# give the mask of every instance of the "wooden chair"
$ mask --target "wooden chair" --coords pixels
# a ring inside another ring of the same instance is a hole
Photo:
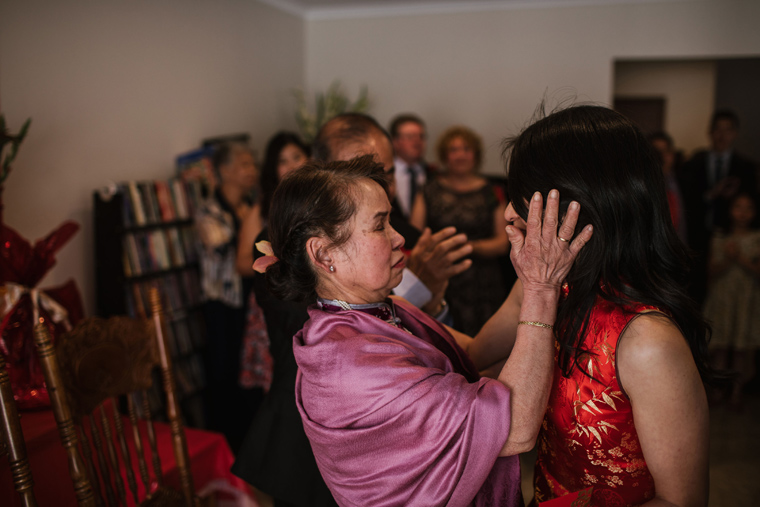
[[[23,435],[6,365],[5,356],[0,352],[0,456],[7,454],[15,487],[21,498],[22,504],[26,507],[32,507],[37,505],[33,492],[33,482],[31,472],[27,458]]]
[[[176,387],[164,332],[164,323],[158,290],[154,288],[150,292],[152,321],[139,321],[125,317],[87,318],[59,339],[54,350],[47,327],[43,322],[35,326],[35,337],[62,442],[69,456],[69,469],[80,505],[127,505],[127,488],[135,505],[196,505],[186,440],[177,402]],[[170,490],[163,483],[161,463],[147,393],[153,382],[152,372],[157,364],[160,368],[175,458],[180,477],[181,491]],[[126,399],[128,421],[124,421],[118,410],[120,400]],[[130,427],[131,447],[125,434],[125,426]],[[137,480],[138,474],[145,495],[140,495]],[[119,469],[125,469],[126,488]],[[135,471],[132,449],[138,463]],[[138,422],[138,413],[144,422]]]

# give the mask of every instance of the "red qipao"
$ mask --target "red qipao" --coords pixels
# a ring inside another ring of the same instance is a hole
[[[620,307],[598,297],[590,318],[589,330],[581,346],[592,354],[584,354],[579,361],[580,368],[574,368],[569,377],[565,378],[556,362],[553,383],[548,408],[538,440],[538,458],[535,469],[535,501],[541,502],[593,486],[592,505],[602,507],[618,507],[638,505],[654,498],[654,482],[644,459],[635,427],[631,403],[619,384],[616,366],[616,352],[620,334],[636,315],[657,309],[639,304]]]
[[[406,505],[447,506],[488,505],[511,506],[522,505],[518,456],[498,458],[498,454],[506,441],[510,426],[510,392],[503,384],[491,379],[480,378],[474,366],[443,326],[406,302],[393,299],[400,327],[358,310],[343,310],[331,313],[314,306],[309,308],[310,319],[294,339],[294,352],[299,368],[296,384],[297,404],[320,471],[336,500],[342,506],[397,506]]]

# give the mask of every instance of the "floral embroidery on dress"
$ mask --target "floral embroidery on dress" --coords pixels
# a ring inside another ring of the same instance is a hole
[[[635,315],[656,309],[639,304],[621,308],[599,298],[592,312],[589,330],[582,345],[586,352],[579,356],[577,367],[565,379],[559,367],[555,365],[553,387],[538,443],[538,457],[535,476],[535,498],[538,503],[593,486],[591,506],[631,506],[643,503],[654,497],[654,483],[643,456],[634,425],[631,404],[618,383],[615,365],[618,338],[627,324]]]

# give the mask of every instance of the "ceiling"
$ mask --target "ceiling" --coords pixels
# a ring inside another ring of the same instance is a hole
[[[587,5],[602,5],[643,2],[695,1],[693,0],[406,0],[258,0],[261,2],[308,19],[324,19],[354,17],[366,17],[411,14],[423,14],[461,12],[470,12],[488,10],[516,9]]]

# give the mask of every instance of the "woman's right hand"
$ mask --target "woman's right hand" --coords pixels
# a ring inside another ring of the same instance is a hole
[[[525,227],[525,234],[515,225],[508,226],[507,231],[512,247],[511,258],[522,285],[522,301],[519,307],[519,315],[515,315],[516,308],[508,306],[511,296],[503,306],[508,337],[514,337],[512,349],[498,378],[511,392],[511,423],[509,435],[500,453],[505,456],[524,452],[534,447],[548,401],[553,375],[555,333],[553,327],[555,323],[560,287],[568,273],[579,251],[591,239],[592,229],[589,225],[573,238],[580,210],[578,202],[571,203],[560,227],[559,224],[559,194],[557,190],[550,190],[544,211],[542,195],[538,192],[531,198],[527,223],[518,218],[512,206],[508,208],[505,218]]]
[[[593,230],[590,224],[574,237],[575,229],[580,211],[580,206],[576,201],[571,202],[560,226],[559,223],[559,191],[551,190],[548,196],[545,213],[543,209],[543,199],[540,192],[535,193],[529,204],[529,211],[525,234],[519,228],[509,224],[506,229],[512,247],[510,256],[515,269],[522,283],[525,292],[542,291],[552,291],[556,293],[567,275],[578,253],[591,238]]]

